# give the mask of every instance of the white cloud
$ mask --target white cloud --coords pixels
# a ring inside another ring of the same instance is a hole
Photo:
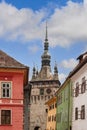
[[[49,31],[50,31],[50,41],[52,41],[53,45],[54,46],[59,45],[63,47],[67,47],[74,43],[78,41],[82,41],[86,40],[87,42],[87,28],[86,24],[87,18],[87,8],[82,4],[75,3],[71,2],[68,2],[68,5],[60,9],[56,8],[54,13],[51,17],[49,21],[49,24],[51,27]]]
[[[86,3],[87,5],[87,0],[83,0],[85,6]]]
[[[74,59],[73,58],[68,60],[64,60],[61,62],[61,66],[68,69],[72,69],[76,66],[78,62]]]
[[[14,40],[29,41],[38,39],[42,39],[42,41],[45,34],[45,23],[42,21],[47,18],[49,11],[46,10],[46,8],[36,11],[34,11],[31,9],[26,8],[20,9],[20,10],[10,4],[8,4],[4,2],[0,3],[0,37],[9,40]],[[84,6],[84,4],[78,3],[74,3],[70,1],[69,1],[65,7],[59,8],[56,7],[53,14],[50,13],[50,17],[48,19],[48,30],[49,40],[50,46],[56,46],[58,45],[64,47],[68,47],[73,44],[80,41],[87,41],[87,25],[86,27],[87,19],[87,6]]]
[[[4,37],[10,40],[18,39],[22,39],[23,41],[27,41],[41,38],[42,34],[42,31],[40,31],[42,27],[40,25],[42,19],[46,16],[46,12],[43,10],[36,11],[34,12],[33,10],[29,9],[24,9],[24,8],[19,10],[15,7],[10,4],[8,4],[4,2],[0,3],[0,37]]]
[[[29,48],[29,52],[30,50],[32,53],[36,53],[39,49],[40,48],[36,45],[31,45],[33,46],[29,46],[28,50]]]
[[[59,75],[59,79],[62,84],[65,80],[67,76],[63,73],[60,73]]]

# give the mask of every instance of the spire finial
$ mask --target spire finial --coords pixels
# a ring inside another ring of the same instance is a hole
[[[47,27],[47,20],[46,22],[46,35],[45,40],[47,41],[48,40],[48,36]]]

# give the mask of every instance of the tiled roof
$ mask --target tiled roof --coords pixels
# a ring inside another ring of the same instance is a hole
[[[28,67],[24,65],[17,61],[13,58],[1,50],[0,51],[0,67],[4,67],[5,69],[5,67],[8,68],[25,68]]]

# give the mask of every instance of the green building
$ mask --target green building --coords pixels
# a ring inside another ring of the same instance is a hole
[[[56,130],[72,130],[72,87],[71,82],[69,78],[68,77],[58,90],[57,93],[57,108],[56,123]]]

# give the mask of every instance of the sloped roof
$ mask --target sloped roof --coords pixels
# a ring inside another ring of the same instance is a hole
[[[78,63],[78,65],[73,69],[74,70],[70,72],[69,77],[71,77],[83,67],[87,62],[87,55],[82,61]],[[86,54],[85,52],[84,54]],[[82,56],[81,54],[80,56]],[[79,59],[79,58],[78,57],[78,59]]]
[[[87,54],[87,52],[86,52],[82,54],[78,57],[77,56],[77,60],[82,58],[83,56]]]
[[[19,62],[7,54],[1,50],[0,51],[0,67],[9,68],[25,68],[28,67],[24,65]]]

